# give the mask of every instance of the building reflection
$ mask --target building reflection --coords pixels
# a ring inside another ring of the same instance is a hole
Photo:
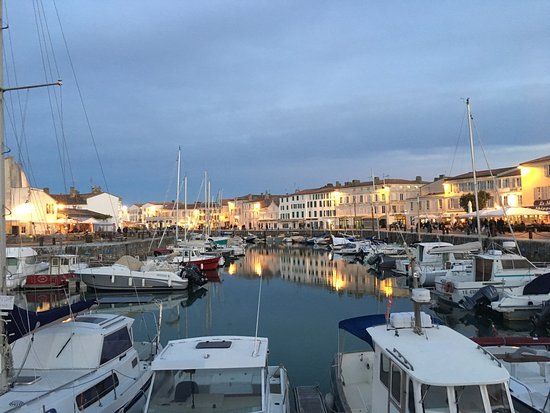
[[[365,295],[377,296],[381,299],[392,296],[397,297],[407,297],[409,293],[407,289],[398,286],[394,277],[381,280],[369,272],[369,267],[356,263],[351,263],[344,260],[332,260],[327,251],[308,248],[255,246],[247,250],[246,256],[230,265],[226,270],[229,275],[236,275],[244,277],[256,277],[260,275],[267,278],[276,277],[296,283],[323,287],[335,292],[361,297]]]

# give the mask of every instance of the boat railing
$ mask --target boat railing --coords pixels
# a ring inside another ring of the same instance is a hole
[[[526,390],[529,397],[531,406],[534,406],[534,400],[533,402],[532,392],[530,388],[525,384],[517,379],[513,377],[510,377],[510,380],[514,382],[522,387]],[[547,397],[547,402],[550,395],[550,391],[549,390],[549,394]]]
[[[390,351],[387,347],[386,350],[389,354],[395,355],[394,356],[403,366],[412,371],[414,371],[414,368],[411,363],[407,360],[405,356],[400,353],[396,348],[393,348],[393,351]]]
[[[502,367],[502,364],[499,359],[495,357],[492,353],[486,350],[485,348],[480,345],[478,345],[477,348],[479,349],[485,354],[492,360],[497,363],[499,367]]]

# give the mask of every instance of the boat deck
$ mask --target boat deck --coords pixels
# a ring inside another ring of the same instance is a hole
[[[318,386],[299,386],[294,389],[296,408],[296,413],[327,413],[327,411],[322,395],[319,390]]]

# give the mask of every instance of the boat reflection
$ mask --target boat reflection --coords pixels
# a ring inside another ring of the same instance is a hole
[[[369,272],[369,267],[355,262],[349,262],[345,260],[333,259],[328,251],[321,249],[316,249],[305,247],[299,248],[293,247],[253,246],[247,250],[246,256],[239,260],[230,264],[226,270],[227,274],[231,276],[272,278],[276,277],[299,284],[305,284],[325,288],[338,293],[359,297],[366,295],[374,296],[383,299],[387,297],[408,297],[409,292],[407,288],[400,287],[394,277],[380,279]]]

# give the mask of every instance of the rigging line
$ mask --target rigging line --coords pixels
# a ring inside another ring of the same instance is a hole
[[[452,176],[452,173],[454,165],[456,158],[456,156],[460,141],[462,134],[463,127],[464,123],[464,119],[465,119],[467,115],[467,111],[466,108],[463,112],[463,116],[461,118],[461,124],[459,130],[455,147],[452,160],[451,165],[448,176]]]
[[[71,180],[74,187],[74,176],[72,172],[72,167],[68,149],[67,140],[65,132],[63,113],[62,94],[62,86],[61,86],[58,93],[55,87],[52,91],[58,112],[60,128],[61,132],[62,148],[64,152],[66,162],[69,172]],[[44,6],[42,0],[37,0],[37,8],[42,11],[42,17],[45,29],[44,42],[46,43],[46,33],[49,44],[53,63],[55,68],[57,79],[61,78],[53,44]],[[53,81],[54,77],[50,65],[50,75]],[[46,44],[46,52],[49,52]]]
[[[63,183],[65,192],[67,191],[67,186],[63,161],[61,148],[58,135],[56,122],[53,107],[51,96],[49,88],[47,88],[48,98],[49,102],[52,121],[57,148],[60,161],[60,167],[62,174]],[[37,30],[37,34],[39,42],[41,58],[42,62],[43,69],[46,82],[49,82],[48,76],[46,68],[46,64],[43,47],[38,14],[35,5],[35,1],[33,0],[33,5],[35,21],[35,25]]]
[[[110,192],[103,165],[96,142],[90,119],[86,107],[83,95],[70,52],[68,44],[55,0],[52,1],[54,7],[60,29],[60,31],[67,55],[69,63],[74,79],[79,98],[83,111],[87,126],[93,146],[95,154],[97,158],[106,191],[110,194]],[[110,196],[109,199],[113,212],[116,212]],[[118,222],[119,216],[114,217],[116,226],[119,227]]]
[[[490,173],[491,177],[493,181],[494,190],[496,194],[497,199],[496,201],[501,205],[504,216],[508,224],[511,234],[516,245],[516,248],[519,254],[522,255],[522,253],[518,243],[511,223],[509,219],[507,214],[506,209],[501,200],[500,195],[498,188],[497,181],[489,164],[488,158],[481,140],[481,138],[474,119],[472,119],[472,122],[477,139],[483,155],[486,162],[487,167]]]

